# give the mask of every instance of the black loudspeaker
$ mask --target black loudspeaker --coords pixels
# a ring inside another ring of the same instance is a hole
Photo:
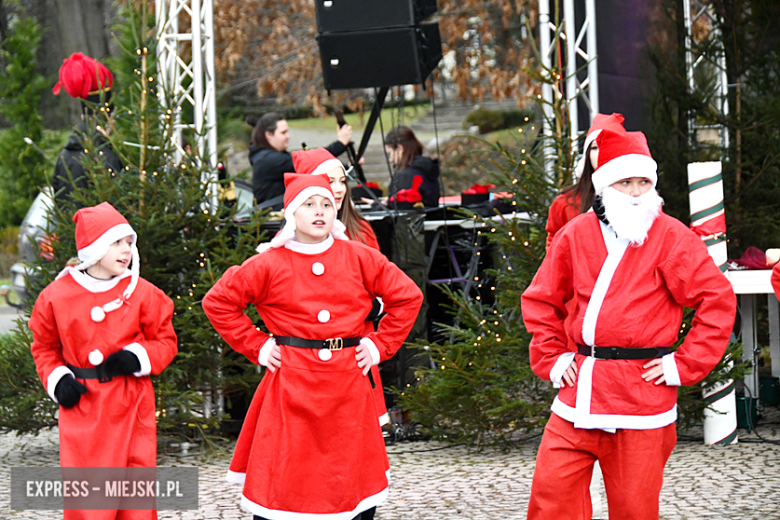
[[[322,33],[373,29],[416,25],[437,12],[437,0],[315,0],[315,9],[318,32]]]
[[[341,33],[325,33],[317,35],[320,51],[324,83],[326,90],[358,88],[387,87],[410,84],[422,84],[437,65],[442,57],[442,49],[438,23],[432,22],[410,27],[387,28],[369,31],[357,31]]]

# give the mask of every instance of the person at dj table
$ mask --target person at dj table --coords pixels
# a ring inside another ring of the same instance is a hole
[[[270,207],[274,210],[282,210],[285,189],[284,180],[284,173],[295,172],[292,156],[287,150],[290,138],[288,122],[279,114],[271,112],[266,114],[259,118],[252,116],[246,117],[246,122],[254,126],[249,149],[249,160],[253,170],[252,182],[254,198],[260,208]],[[342,125],[337,132],[337,140],[324,148],[336,157],[345,152],[352,138],[352,129],[350,125]]]
[[[577,216],[555,236],[549,252],[521,300],[524,323],[533,336],[529,347],[531,367],[538,376],[560,386],[537,456],[528,511],[528,519],[591,519],[589,484],[594,461],[599,460],[603,473],[610,519],[658,520],[664,466],[676,443],[677,385],[696,385],[716,366],[726,349],[736,313],[736,298],[729,282],[716,267],[699,237],[677,220],[661,211],[662,200],[656,191],[657,169],[642,132],[620,133],[605,129],[597,137],[599,152],[597,168],[592,177],[595,192],[594,211]],[[684,306],[697,312],[685,340],[675,352],[669,351],[678,338]],[[574,316],[563,326],[570,300]],[[568,348],[570,337],[578,347],[576,352]]]

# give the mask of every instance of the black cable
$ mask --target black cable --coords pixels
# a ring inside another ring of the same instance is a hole
[[[757,424],[752,424],[752,419],[750,411],[751,405],[746,400],[746,407],[745,414],[749,432],[754,433],[759,440],[751,439],[740,439],[739,442],[754,443],[763,443],[780,445],[780,440],[767,439],[760,435],[757,430]],[[749,399],[757,399],[752,396],[752,393],[746,384],[743,388],[748,395]]]

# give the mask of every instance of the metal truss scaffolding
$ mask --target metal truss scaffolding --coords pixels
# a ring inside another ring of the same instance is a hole
[[[711,95],[707,96],[710,102],[710,107],[715,114],[726,116],[729,112],[728,99],[728,82],[725,55],[721,46],[716,43],[719,39],[719,30],[713,7],[708,1],[696,0],[684,0],[683,4],[686,30],[686,69],[689,88],[692,93],[706,89],[711,90]],[[729,146],[727,128],[721,124],[702,124],[693,117],[689,117],[689,137],[695,147],[707,143],[718,144],[724,152]],[[711,134],[717,133],[717,140]]]
[[[585,18],[578,26],[575,14],[575,0],[563,0],[563,17],[564,25],[560,40],[566,43],[565,97],[568,101],[568,110],[571,122],[571,138],[578,139],[580,132],[578,118],[578,98],[583,100],[589,112],[590,122],[599,111],[598,80],[598,71],[596,35],[595,0],[585,0]],[[551,19],[550,10],[551,0],[541,0],[539,4],[540,48],[544,68],[548,68],[552,65],[551,61],[555,49],[551,45],[558,28]],[[552,119],[553,86],[545,83],[542,87],[542,96],[544,100],[545,120],[543,124],[547,125]],[[578,77],[578,57],[582,59],[581,63],[587,65]],[[549,133],[550,129],[544,126],[544,134]],[[546,169],[550,171],[552,165],[546,165]],[[580,79],[584,71],[585,77]]]
[[[157,51],[161,100],[166,103],[165,91],[169,94],[168,100],[173,99],[173,112],[175,119],[174,143],[176,147],[174,162],[180,164],[183,154],[183,130],[197,142],[197,157],[206,161],[211,167],[205,170],[203,181],[208,184],[214,205],[216,205],[217,139],[216,84],[214,52],[213,0],[156,0]],[[183,108],[188,105],[192,107],[193,121],[184,121],[183,114],[190,112]],[[186,28],[184,33],[179,28]]]
[[[203,169],[202,181],[209,191],[210,208],[203,208],[212,212],[218,203],[217,168],[218,149],[217,144],[216,82],[214,54],[213,0],[156,0],[156,14],[158,69],[160,97],[163,104],[172,103],[168,108],[174,115],[174,130],[173,141],[175,153],[172,159],[175,164],[181,163],[184,153],[183,138],[185,129],[191,144],[193,137],[197,144],[197,152],[193,153],[197,160],[206,162],[210,167]],[[224,410],[224,397],[217,387],[201,388],[204,397],[203,414],[207,417],[221,414]],[[193,121],[184,121],[184,115],[188,106],[192,107]],[[181,32],[180,28],[187,28],[186,32]]]

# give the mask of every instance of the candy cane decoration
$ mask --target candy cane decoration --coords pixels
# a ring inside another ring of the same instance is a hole
[[[725,273],[728,259],[726,237],[726,225],[724,207],[724,197],[721,162],[712,162],[692,163],[688,165],[689,196],[691,219],[691,229],[700,236],[713,260],[720,270]],[[735,391],[733,379],[720,383],[702,393],[706,404],[704,423],[704,442],[708,445],[737,443],[737,420]]]
[[[691,229],[702,238],[711,256],[722,272],[726,272],[727,266],[726,224],[723,200],[724,196],[721,168],[721,162],[714,162],[692,163],[688,165],[689,196],[691,219]]]

